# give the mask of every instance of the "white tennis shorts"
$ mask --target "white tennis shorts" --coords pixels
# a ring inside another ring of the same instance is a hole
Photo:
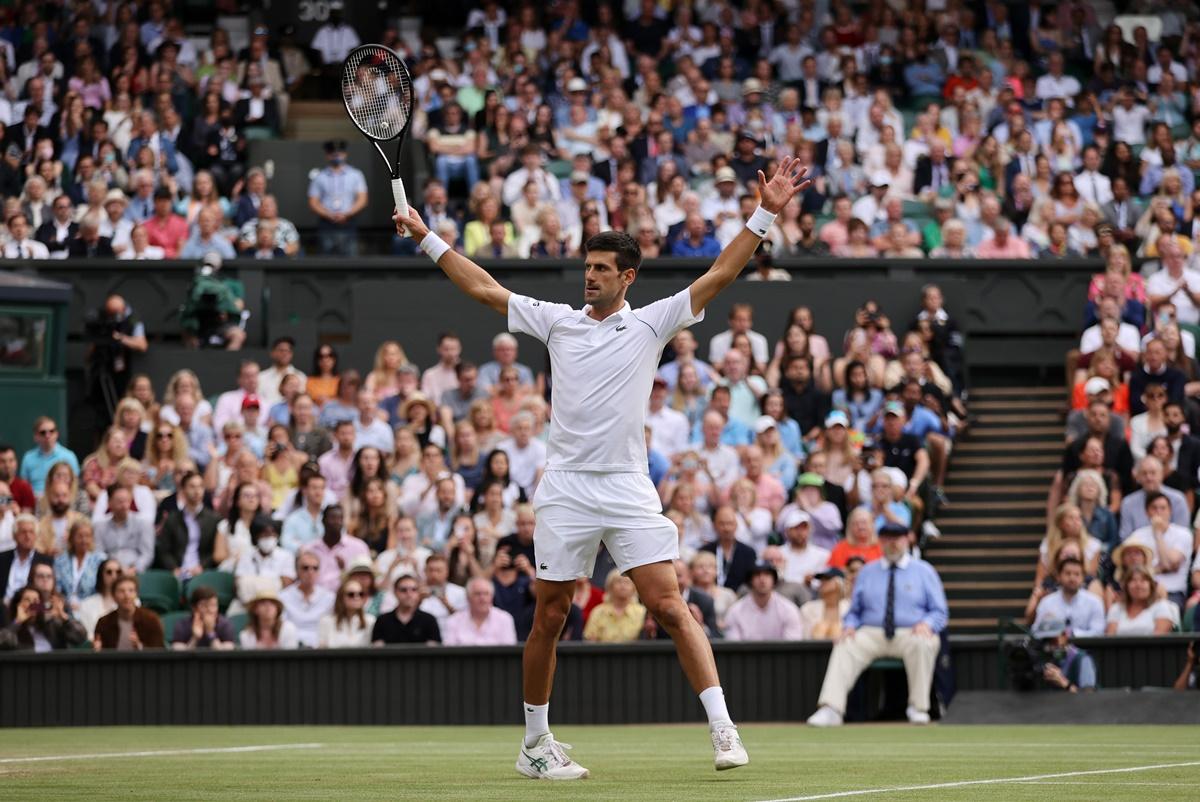
[[[600,543],[604,543],[622,574],[637,566],[678,558],[678,527],[662,514],[662,505],[656,489],[647,475],[638,473],[612,473],[552,470],[545,472],[535,492],[533,503],[536,513],[534,543],[538,578],[554,581],[568,581],[592,575]]]

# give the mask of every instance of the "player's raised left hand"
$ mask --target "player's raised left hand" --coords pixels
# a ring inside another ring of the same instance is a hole
[[[784,157],[769,182],[762,171],[758,171],[758,179],[761,207],[767,211],[777,215],[793,197],[812,183],[812,179],[805,178],[808,168],[800,165],[798,160],[791,157]]]

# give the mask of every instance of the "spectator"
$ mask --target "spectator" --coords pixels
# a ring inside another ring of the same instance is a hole
[[[182,580],[186,580],[204,571],[216,569],[228,556],[228,540],[218,534],[219,515],[205,505],[205,489],[203,477],[195,472],[184,473],[179,486],[179,495],[183,507],[169,515],[163,523],[156,542],[154,563],[156,568],[171,571]]]
[[[289,336],[276,337],[272,344],[270,353],[271,365],[266,369],[260,371],[255,392],[261,404],[268,409],[282,399],[279,390],[280,383],[285,375],[296,375],[301,381],[301,392],[305,392],[304,385],[307,381],[305,374],[294,366],[295,340]]]
[[[297,553],[304,547],[322,537],[325,530],[322,520],[322,512],[325,506],[326,482],[322,474],[313,472],[302,478],[299,488],[300,503],[284,520],[280,544],[291,553]]]
[[[367,598],[367,590],[358,579],[351,577],[343,581],[337,591],[333,612],[321,618],[318,627],[318,647],[323,648],[348,648],[369,646],[376,620],[375,616],[364,611]],[[352,560],[346,573],[351,573],[358,564],[358,560]],[[366,571],[371,571],[369,558],[366,563]]]
[[[503,368],[512,367],[516,369],[518,376],[518,384],[523,387],[531,387],[534,383],[533,374],[529,367],[516,361],[518,354],[518,344],[515,337],[507,333],[503,333],[496,336],[492,342],[492,349],[493,359],[480,366],[478,379],[481,389],[494,392],[494,388],[499,384],[500,374]]]
[[[1162,492],[1171,488],[1159,487],[1159,492],[1145,491],[1144,506],[1148,523],[1135,529],[1128,535],[1127,540],[1149,546],[1154,553],[1153,568],[1169,600],[1179,607],[1183,608],[1186,595],[1189,567],[1191,563],[1193,542],[1186,524],[1180,525],[1173,520],[1172,501]]]
[[[16,592],[29,583],[32,578],[32,571],[38,565],[54,566],[52,556],[35,550],[36,541],[37,519],[27,512],[17,516],[13,524],[13,535],[14,547],[0,552],[0,596],[5,604],[9,603]]]
[[[32,487],[29,482],[18,475],[19,465],[16,450],[11,444],[0,444],[0,480],[8,485],[14,503],[21,511],[32,512],[36,504],[36,500]]]
[[[855,579],[850,609],[844,618],[841,636],[834,647],[819,698],[820,709],[807,720],[813,726],[837,726],[842,723],[847,695],[862,672],[878,657],[891,656],[903,659],[908,677],[909,697],[906,714],[909,721],[916,724],[928,723],[933,672],[940,645],[939,636],[946,626],[949,611],[940,579],[930,564],[909,554],[907,537],[895,529],[880,532],[884,558],[863,566]]]
[[[1046,663],[1041,678],[1048,688],[1058,688],[1073,693],[1083,690],[1094,690],[1097,682],[1095,665],[1090,655],[1071,644],[1071,638],[1075,636],[1075,631],[1065,620],[1048,618],[1034,626],[1033,636],[1042,643],[1041,648],[1052,656]]]
[[[737,515],[731,507],[722,506],[713,513],[712,524],[717,540],[702,545],[701,550],[716,554],[718,569],[717,583],[737,592],[748,580],[757,560],[753,548],[736,540],[738,525]]]
[[[1188,507],[1186,498],[1178,491],[1163,484],[1164,476],[1164,466],[1157,458],[1148,456],[1139,462],[1135,477],[1141,489],[1125,496],[1122,500],[1120,508],[1120,537],[1122,541],[1127,540],[1134,531],[1148,525],[1151,521],[1147,509],[1147,504],[1153,496],[1162,495],[1169,505],[1169,519],[1171,523],[1186,529],[1188,525]]]
[[[129,488],[116,484],[109,492],[107,517],[97,522],[95,527],[96,541],[99,550],[119,561],[127,575],[140,574],[150,567],[155,557],[155,536],[152,524],[145,518],[132,514],[131,507],[133,496]]]
[[[152,214],[145,217],[135,218],[147,231],[149,245],[162,248],[166,258],[171,259],[177,258],[189,238],[187,224],[184,218],[174,213],[172,205],[173,198],[170,188],[160,187],[153,191],[153,199]],[[201,252],[195,259],[205,255]]]
[[[771,360],[767,339],[761,334],[753,330],[753,309],[749,304],[736,303],[731,306],[728,320],[729,328],[725,331],[713,336],[709,344],[709,362],[713,364],[721,363],[737,335],[744,334],[750,339],[752,355],[755,362],[763,366]]]
[[[32,230],[28,216],[21,211],[8,216],[6,223],[8,230],[9,237],[3,249],[3,255],[5,259],[42,260],[50,258],[50,254],[46,245],[35,239],[31,238]]]
[[[443,641],[448,646],[516,645],[517,639],[513,617],[508,613],[492,605],[494,593],[491,582],[482,578],[473,578],[467,585],[467,608],[451,614],[444,624]]]
[[[599,642],[616,643],[636,640],[641,632],[646,618],[646,608],[638,601],[633,581],[614,568],[608,575],[605,582],[605,600],[591,611],[584,628],[583,636],[585,640]]]
[[[277,593],[296,580],[295,557],[291,552],[279,545],[278,524],[265,515],[259,514],[250,521],[249,532],[252,544],[251,548],[243,551],[237,561],[234,570],[238,599],[244,604],[248,605],[260,589],[265,588]]]
[[[46,603],[37,589],[32,586],[26,586],[13,595],[7,611],[9,624],[0,632],[0,643],[6,648],[28,649],[38,652],[66,649],[84,642],[86,637],[80,624],[72,619],[66,611],[64,598],[58,594],[53,594],[50,603]]]
[[[442,640],[438,620],[418,607],[420,601],[418,580],[412,575],[405,573],[396,578],[393,588],[397,604],[391,612],[381,615],[376,619],[371,635],[372,645],[418,644],[431,645],[440,644]]]
[[[1137,566],[1123,572],[1121,600],[1110,607],[1107,617],[1106,635],[1145,635],[1167,634],[1179,625],[1179,610],[1174,602],[1160,598],[1158,584],[1150,570],[1143,566]]]
[[[327,164],[311,181],[308,191],[308,206],[318,218],[318,224],[321,252],[327,255],[356,256],[358,251],[357,224],[354,219],[367,205],[367,189],[364,175],[356,168],[346,164],[346,144],[344,140],[331,140],[324,144]]]
[[[348,534],[344,530],[344,511],[340,505],[334,504],[325,508],[322,512],[323,533],[321,538],[310,542],[303,546],[303,553],[316,556],[320,562],[320,567],[316,582],[319,586],[335,593],[341,585],[343,569],[359,558],[369,559],[369,550],[365,542],[359,538]]]
[[[449,564],[445,555],[429,553],[422,567],[424,582],[421,592],[421,609],[435,617],[444,634],[446,624],[450,616],[468,607],[468,598],[466,589],[449,581]]]
[[[724,618],[724,632],[726,640],[741,641],[770,640],[799,640],[803,638],[804,629],[799,610],[794,604],[775,591],[778,578],[775,568],[769,564],[759,563],[751,567],[747,576],[750,592],[730,607]]]
[[[842,621],[850,609],[850,601],[847,596],[843,570],[837,568],[830,568],[813,577],[820,583],[816,598],[800,607],[800,616],[804,626],[804,639],[839,640],[843,629]]]
[[[96,592],[96,584],[101,567],[105,560],[104,554],[96,551],[92,523],[81,516],[72,522],[64,540],[65,546],[54,559],[53,568],[59,592],[66,598],[72,613],[78,609],[81,601]]]
[[[1011,235],[1012,223],[1003,217],[998,217],[992,226],[993,236],[989,239],[985,239],[975,247],[975,255],[982,259],[1030,259],[1033,255],[1027,241]]]
[[[239,634],[239,646],[245,650],[255,650],[294,649],[304,645],[316,646],[315,638],[312,642],[302,642],[300,628],[294,623],[280,598],[273,591],[262,590],[257,593],[248,606],[248,619],[246,625]]]
[[[119,257],[123,259],[134,260],[160,260],[166,258],[165,250],[160,247],[150,244],[148,232],[144,225],[138,224],[129,233],[129,247]]]
[[[276,598],[272,592],[260,590],[250,605],[251,612],[262,599],[265,593],[291,626],[295,644],[315,648],[319,641],[318,630],[319,620],[333,609],[335,594],[316,582],[322,567],[320,556],[304,551],[297,554],[295,561],[295,574],[298,580],[283,589]],[[261,638],[263,633],[256,630],[253,634]],[[295,648],[287,645],[281,644],[281,648]],[[242,648],[247,648],[243,639]]]
[[[161,648],[165,646],[163,628],[157,613],[138,606],[138,582],[135,577],[126,575],[116,580],[112,589],[113,597],[116,603],[116,610],[100,618],[96,624],[93,645],[95,650],[138,651],[149,648]]]
[[[1044,596],[1037,604],[1034,625],[1035,632],[1041,624],[1049,620],[1070,621],[1070,631],[1074,636],[1087,637],[1102,635],[1105,627],[1103,602],[1094,594],[1082,588],[1085,577],[1083,564],[1078,557],[1068,556],[1059,559],[1055,569],[1058,589]]]
[[[219,611],[217,591],[207,586],[197,586],[191,592],[190,597],[191,617],[178,620],[175,624],[170,640],[173,649],[178,650],[212,649],[219,650],[233,649],[235,645],[235,637],[232,625]]]

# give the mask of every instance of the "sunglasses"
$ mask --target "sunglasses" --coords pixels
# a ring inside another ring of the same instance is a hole
[[[157,432],[155,437],[162,439],[168,439],[173,437],[173,433],[169,431],[163,432]]]
[[[57,433],[57,429],[44,429],[38,431],[37,434],[41,436],[47,436],[52,435]]]
[[[106,575],[116,575],[121,573],[120,569],[107,569],[102,572]]]
[[[397,593],[414,593],[418,591],[418,588],[415,586],[409,586],[397,588]]]
[[[360,591],[349,591],[344,594],[346,598],[362,598],[366,595]]]

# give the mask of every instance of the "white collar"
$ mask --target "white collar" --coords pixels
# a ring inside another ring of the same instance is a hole
[[[597,320],[591,317],[589,313],[592,308],[592,304],[586,304],[581,310],[585,319],[597,325],[601,325],[606,323],[610,320],[622,320],[623,316],[631,312],[631,307],[627,299],[619,310],[601,320]]]
[[[902,557],[895,564],[898,569],[906,569],[912,560],[911,554],[906,551]]]

